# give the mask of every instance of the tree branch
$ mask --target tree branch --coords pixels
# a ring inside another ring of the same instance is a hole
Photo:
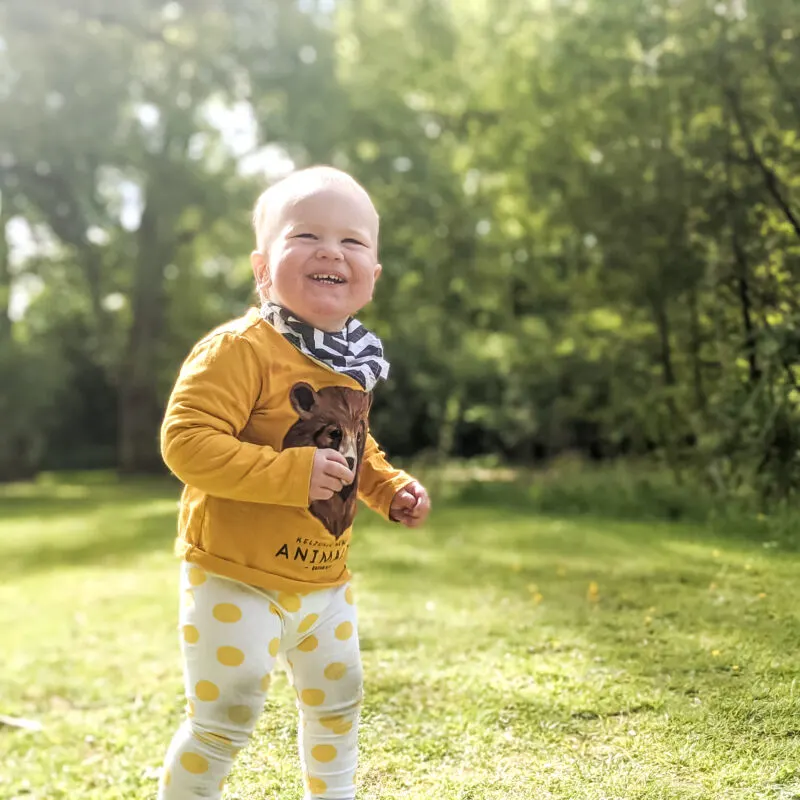
[[[757,149],[735,92],[727,86],[723,91],[729,103],[737,125],[746,145],[751,160],[760,170],[767,190],[790,223],[796,234],[800,239],[800,219],[796,216],[781,192],[780,180],[773,170],[766,164]]]

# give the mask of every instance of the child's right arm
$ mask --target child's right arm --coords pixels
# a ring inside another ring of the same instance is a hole
[[[207,338],[198,344],[184,363],[169,400],[161,432],[161,450],[164,461],[174,474],[185,483],[213,496],[251,502],[307,507],[316,451],[315,447],[294,447],[278,452],[269,447],[241,441],[238,436],[247,424],[262,389],[264,369],[248,341],[230,333],[220,333]]]

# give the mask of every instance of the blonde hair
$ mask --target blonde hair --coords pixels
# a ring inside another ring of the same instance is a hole
[[[335,185],[345,187],[364,199],[375,214],[375,222],[377,230],[379,218],[371,199],[366,190],[348,173],[330,166],[314,166],[294,172],[270,186],[258,198],[253,213],[252,222],[256,238],[256,249],[265,255],[271,243],[272,234],[270,223],[277,211],[289,203],[295,202],[313,191]]]

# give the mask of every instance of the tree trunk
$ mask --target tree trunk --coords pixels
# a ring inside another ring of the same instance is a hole
[[[748,363],[749,383],[754,386],[759,382],[761,375],[756,349],[758,332],[754,325],[750,284],[750,273],[747,255],[739,233],[740,216],[737,205],[737,199],[733,173],[733,159],[732,126],[726,115],[726,152],[725,161],[726,187],[725,194],[728,225],[731,239],[731,246],[736,265],[735,278],[744,334],[744,346]]]
[[[650,298],[658,333],[659,343],[660,362],[664,384],[667,388],[675,386],[676,380],[673,364],[672,349],[670,338],[670,327],[667,309],[663,298]]]
[[[673,362],[670,321],[665,298],[653,296],[650,301],[657,329],[659,342],[659,358],[666,397],[664,403],[666,408],[669,430],[662,430],[663,444],[668,464],[676,481],[680,486],[683,482],[683,470],[680,462],[679,441],[684,431],[674,393],[677,383]]]
[[[740,305],[740,309],[745,336],[745,350],[748,363],[749,381],[751,385],[757,384],[761,378],[761,370],[758,363],[757,354],[757,333],[753,320],[751,293],[749,283],[746,258],[734,226],[731,227],[733,248],[736,257],[739,273],[736,280]]]
[[[693,387],[697,411],[705,412],[707,407],[707,400],[704,389],[701,359],[701,328],[699,306],[699,294],[696,286],[691,288],[689,297],[690,323],[690,352],[692,363]]]
[[[6,233],[6,227],[10,217],[10,209],[6,208],[8,203],[3,204],[3,199],[0,195],[0,343],[10,340],[11,334],[10,304],[11,294],[10,249]]]
[[[119,470],[125,473],[143,473],[162,471],[163,465],[160,456],[158,437],[162,411],[158,396],[158,344],[161,340],[164,326],[165,300],[163,271],[174,252],[165,220],[160,218],[152,202],[145,207],[137,234],[138,242],[137,266],[132,297],[132,324],[120,382],[119,433]]]

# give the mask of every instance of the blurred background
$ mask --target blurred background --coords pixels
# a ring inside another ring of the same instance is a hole
[[[197,337],[253,304],[250,213],[259,191],[295,167],[327,162],[352,172],[370,191],[382,217],[382,276],[375,300],[361,317],[383,337],[392,365],[391,381],[377,395],[372,427],[393,456],[439,464],[471,459],[486,465],[548,465],[566,455],[595,463],[654,463],[670,480],[725,496],[753,497],[762,507],[790,500],[797,482],[800,394],[800,8],[795,0],[198,0],[183,2],[72,0],[4,0],[0,5],[0,480],[28,479],[43,470],[116,469],[126,473],[163,471],[156,441],[162,410],[180,363]]]

